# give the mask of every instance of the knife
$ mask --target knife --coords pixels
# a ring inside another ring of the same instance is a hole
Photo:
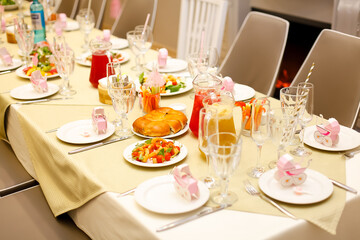
[[[61,100],[72,99],[69,97],[60,97],[58,98],[51,98],[41,99],[28,101],[18,102],[14,103],[17,104],[21,104],[21,105],[34,103],[45,102],[56,100]]]
[[[69,154],[73,154],[81,152],[95,148],[109,144],[123,140],[127,139],[131,136],[124,136],[126,137],[121,137],[106,141],[94,144],[89,146],[83,147],[73,150],[67,153]]]
[[[0,75],[5,74],[13,72],[9,70],[5,71],[1,71],[0,74]]]
[[[355,194],[357,194],[357,190],[356,190],[353,188],[339,182],[335,180],[329,178],[330,182],[332,182],[334,185],[344,189]]]
[[[183,224],[188,222],[199,218],[215,212],[219,211],[228,207],[232,205],[230,204],[224,204],[216,207],[208,208],[197,213],[191,216],[181,219],[165,225],[155,230],[158,232],[159,232],[167,230]]]

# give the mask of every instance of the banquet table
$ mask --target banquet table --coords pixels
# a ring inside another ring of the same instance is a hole
[[[296,220],[288,218],[260,199],[247,195],[241,181],[246,178],[245,172],[247,167],[254,165],[256,157],[256,146],[250,137],[243,136],[243,147],[240,166],[231,179],[230,190],[236,190],[239,196],[238,205],[163,232],[156,232],[157,228],[172,221],[197,213],[199,209],[187,213],[175,214],[162,214],[151,212],[136,203],[133,195],[119,197],[118,193],[124,192],[154,177],[168,174],[173,166],[158,168],[144,168],[126,162],[122,155],[127,146],[143,139],[135,135],[126,140],[69,156],[67,152],[80,146],[62,142],[56,136],[56,132],[46,133],[49,129],[57,128],[71,121],[90,118],[92,109],[97,106],[104,106],[108,119],[113,120],[116,114],[111,106],[100,103],[97,89],[93,88],[89,82],[90,68],[77,64],[69,82],[78,93],[70,99],[25,105],[13,104],[18,101],[10,97],[8,91],[15,87],[29,83],[29,80],[18,77],[14,72],[0,76],[0,106],[7,106],[5,118],[7,138],[19,160],[25,168],[39,183],[55,216],[66,213],[70,215],[78,227],[93,239],[268,239],[360,239],[360,231],[357,226],[360,222],[360,197],[335,187],[331,198],[313,206],[294,207],[289,204],[283,205],[301,216],[301,212],[323,207],[335,198],[344,198],[347,202],[343,209],[328,209],[330,218],[334,212],[340,219],[334,226],[323,227],[300,218]],[[342,161],[344,165],[344,172],[333,170],[324,172],[360,191],[360,153],[349,159],[343,157],[341,152],[327,152],[311,148],[315,157],[319,158],[318,163],[314,163],[314,169],[319,170],[325,166],[330,166],[332,161]],[[190,130],[175,139],[187,147],[189,151],[187,156],[181,163],[188,163],[194,175],[198,177],[206,174],[207,165],[197,146],[197,140]],[[186,114],[190,120],[193,101],[193,90],[179,95],[161,98],[161,106],[167,106],[173,103],[186,103]],[[64,32],[65,38],[78,57],[82,53],[81,45],[84,39],[79,31]],[[130,55],[130,60],[122,65],[122,72],[129,75],[134,81],[138,76],[130,69],[135,63],[135,57],[129,49],[122,49]],[[263,164],[275,159],[276,147],[269,141],[263,147]],[[134,108],[129,115],[129,124],[143,114],[137,100]],[[17,44],[3,44],[12,55],[17,57]],[[146,55],[146,62],[156,59],[156,51],[150,50]],[[90,39],[101,35],[100,30],[93,30]],[[62,84],[60,77],[48,81],[57,84]],[[271,99],[272,106],[279,106],[277,99]],[[264,96],[257,92],[255,97]],[[206,206],[213,206],[209,200]],[[47,38],[52,42],[50,33]],[[188,75],[186,71],[180,74]],[[92,183],[83,186],[82,183]]]

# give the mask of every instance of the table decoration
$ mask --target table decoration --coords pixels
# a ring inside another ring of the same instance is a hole
[[[323,124],[322,126],[318,125],[316,126],[317,130],[314,133],[314,137],[316,141],[328,147],[331,147],[335,145],[339,142],[339,139],[340,125],[336,119],[332,118],[330,118],[325,126]]]
[[[174,168],[172,174],[173,175],[175,180],[174,185],[175,188],[178,194],[188,201],[191,201],[199,198],[199,194],[198,182],[196,178],[192,175],[188,164],[182,164]]]
[[[168,52],[166,48],[161,48],[160,50],[159,48],[158,55],[158,64],[159,68],[161,68],[166,67],[168,55]]]
[[[151,111],[156,109],[160,107],[160,88],[164,86],[166,82],[165,81],[156,69],[154,69],[149,75],[146,81],[141,88],[139,102],[140,102],[140,106],[144,113],[150,113]]]
[[[45,75],[44,78],[41,74],[40,70],[35,70],[31,75],[30,80],[31,84],[36,92],[41,93],[47,92],[48,90],[47,78]]]
[[[93,129],[98,135],[106,133],[107,129],[107,122],[105,112],[103,107],[96,107],[93,109],[92,116],[92,121]]]
[[[5,67],[9,67],[9,66],[13,65],[12,57],[11,57],[9,53],[5,47],[1,47],[3,48],[0,48],[0,60],[2,61],[2,65]]]

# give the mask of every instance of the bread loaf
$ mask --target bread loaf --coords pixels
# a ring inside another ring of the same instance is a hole
[[[133,123],[133,127],[134,131],[143,135],[154,137],[159,137],[168,135],[172,133],[176,133],[183,129],[187,122],[187,117],[181,112],[168,107],[163,107],[156,109],[145,115],[137,119]]]

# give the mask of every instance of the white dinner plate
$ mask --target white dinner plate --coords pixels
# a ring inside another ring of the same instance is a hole
[[[248,86],[241,84],[236,83],[234,86],[234,97],[235,101],[242,101],[247,100],[255,96],[255,90],[252,88]]]
[[[137,203],[148,210],[158,213],[167,214],[177,214],[192,211],[201,207],[208,201],[209,197],[209,191],[207,187],[200,181],[198,181],[198,186],[200,194],[199,198],[195,200],[188,201],[183,198],[176,192],[173,182],[175,181],[172,175],[164,175],[166,176],[161,176],[150,179],[142,183],[136,188],[134,196]]]
[[[66,31],[74,31],[80,29],[80,26],[78,22],[76,21],[67,21],[66,23],[66,27],[63,29]]]
[[[77,63],[84,66],[91,67],[91,61],[85,59],[91,55],[90,51],[81,55],[75,59],[76,63]],[[124,51],[112,50],[109,52],[120,53],[122,55],[123,59],[117,62],[123,63],[127,62],[130,58],[130,55]]]
[[[20,67],[22,65],[22,61],[19,59],[13,58],[12,60],[13,64],[10,66],[5,66],[1,60],[0,61],[0,71],[5,71],[14,69]]]
[[[92,119],[86,119],[84,120],[80,120],[68,123],[64,125],[57,130],[57,137],[62,141],[74,144],[85,144],[97,142],[105,139],[111,136],[115,131],[115,126],[111,123],[107,121],[107,130],[105,134],[96,134],[93,128],[92,123]],[[90,134],[86,137],[84,133]]]
[[[15,72],[17,76],[24,78],[30,79],[30,76],[27,76],[23,71],[23,69],[26,67],[24,66],[19,68],[15,71]],[[54,78],[58,77],[59,75],[58,73],[53,75],[47,76],[47,79]]]
[[[28,84],[20,86],[11,90],[10,95],[12,97],[16,99],[25,100],[33,100],[42,98],[50,96],[58,92],[59,88],[58,85],[50,83],[48,83],[48,91],[43,93],[40,93],[36,91],[35,90],[32,85],[33,84]]]
[[[180,153],[174,157],[169,161],[166,161],[162,163],[145,163],[132,159],[132,154],[131,156],[133,149],[137,146],[135,145],[140,144],[146,141],[147,140],[143,140],[132,144],[127,147],[123,152],[123,155],[126,160],[130,163],[138,166],[147,167],[162,167],[172,165],[177,163],[181,161],[187,156],[188,152],[187,148],[184,145],[177,141],[174,141],[174,145],[180,147]],[[167,139],[166,139],[168,141],[172,141]]]
[[[262,191],[267,195],[277,200],[284,202],[295,204],[309,204],[316,203],[322,201],[326,199],[332,194],[333,190],[333,185],[327,177],[320,173],[316,171],[309,169],[306,170],[307,177],[306,181],[302,184],[300,186],[303,192],[302,194],[295,194],[293,186],[289,187],[284,187],[274,178],[274,174],[277,168],[275,168],[264,173],[259,179],[259,186]]]
[[[163,138],[173,138],[181,135],[187,132],[189,128],[189,124],[186,124],[186,125],[183,129],[178,132],[173,134],[174,133],[168,134],[170,135],[160,136]],[[134,131],[133,127],[132,126],[132,132],[136,135],[140,137],[147,138],[152,138],[154,137],[143,135]]]
[[[159,72],[165,73],[178,72],[186,69],[187,67],[187,62],[183,60],[179,59],[171,58],[169,58],[168,57],[166,66],[162,68],[159,68]],[[152,71],[154,65],[158,65],[156,64],[158,63],[153,61],[146,64],[146,68],[150,71]]]
[[[128,47],[129,45],[127,40],[122,38],[111,38],[110,41],[112,44],[112,49],[123,49]]]
[[[160,93],[161,96],[172,96],[184,93],[189,91],[194,88],[193,87],[192,81],[193,81],[191,77],[184,77],[181,75],[179,75],[173,74],[174,77],[182,77],[185,82],[185,88],[178,89],[180,90],[176,92],[164,93]],[[141,85],[138,79],[136,80],[138,81],[135,81],[136,89],[139,93]]]
[[[330,151],[344,151],[349,150],[355,148],[360,145],[360,133],[350,128],[344,126],[340,126],[339,138],[339,142],[334,146],[332,147],[328,147],[324,145],[317,142],[314,137],[314,133],[316,130],[316,125],[305,128],[304,137],[304,143],[312,147],[323,150]]]

